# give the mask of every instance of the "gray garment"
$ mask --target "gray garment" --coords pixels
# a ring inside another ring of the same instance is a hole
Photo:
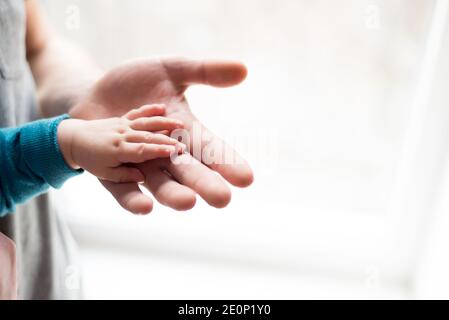
[[[74,247],[74,243],[67,228],[53,208],[47,195],[42,195],[17,208],[16,212],[0,219],[0,231],[14,240],[17,246],[18,262],[19,299],[68,299],[80,297],[80,290],[78,285],[73,285],[73,273],[77,268],[72,262],[70,257]],[[16,0],[0,0],[0,127],[16,126],[38,118],[34,82],[26,59],[25,36],[25,10],[24,1]]]

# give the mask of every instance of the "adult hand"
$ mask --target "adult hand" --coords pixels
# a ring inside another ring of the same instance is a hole
[[[16,267],[16,256],[15,245],[12,240],[8,238],[0,232],[0,300],[15,299],[17,298],[17,290]]]
[[[201,124],[191,111],[184,94],[187,88],[193,84],[203,84],[219,87],[226,87],[238,84],[245,79],[247,71],[244,65],[235,62],[217,61],[197,61],[180,59],[149,60],[145,59],[124,64],[112,70],[96,83],[88,95],[71,110],[71,116],[86,119],[96,119],[123,115],[131,109],[145,104],[160,103],[166,104],[166,115],[183,121],[185,127],[191,134],[194,127],[201,127],[200,149],[207,148],[209,153],[226,153],[226,159],[233,159],[233,163],[201,163],[201,152],[192,155],[184,154],[181,163],[175,165],[172,161],[159,159],[146,162],[138,166],[145,176],[145,185],[159,202],[177,210],[188,210],[194,206],[197,193],[209,204],[215,207],[224,207],[229,203],[231,196],[230,189],[214,171],[218,172],[222,177],[235,186],[242,187],[249,186],[253,180],[253,173],[248,164],[231,148]],[[152,199],[143,194],[136,183],[116,183],[101,181],[123,208],[135,213],[149,213],[153,207]]]

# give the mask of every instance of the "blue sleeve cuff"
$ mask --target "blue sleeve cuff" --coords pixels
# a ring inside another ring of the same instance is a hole
[[[41,177],[53,188],[60,188],[66,180],[83,172],[83,169],[75,170],[69,167],[65,161],[59,147],[57,136],[58,125],[64,120],[71,117],[67,114],[55,118],[39,120],[26,125],[21,132],[21,147],[28,166],[32,168],[34,172],[38,172]]]

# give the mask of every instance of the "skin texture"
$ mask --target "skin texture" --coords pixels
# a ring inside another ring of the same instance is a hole
[[[148,105],[128,112],[125,116],[98,120],[87,120],[70,119],[62,121],[58,128],[58,141],[63,155],[68,165],[75,169],[81,168],[104,180],[115,182],[140,182],[145,180],[139,169],[130,166],[127,164],[139,163],[158,158],[166,158],[182,148],[178,141],[167,136],[156,132],[163,131],[170,132],[175,129],[183,128],[181,121],[164,117],[165,109],[162,105]]]
[[[83,51],[71,44],[57,37],[47,25],[36,0],[27,0],[27,57],[36,81],[41,110],[44,116],[52,116],[70,111],[73,117],[81,119],[98,119],[122,116],[134,107],[147,104],[162,103],[166,105],[166,115],[171,118],[181,120],[189,132],[196,122],[201,125],[191,111],[184,94],[190,85],[201,84],[219,87],[226,87],[238,84],[245,79],[247,72],[245,66],[240,63],[227,61],[196,61],[176,58],[157,60],[145,59],[124,64],[104,74]],[[159,202],[177,210],[187,210],[194,207],[197,193],[211,205],[220,208],[229,204],[231,192],[228,186],[219,175],[232,184],[239,187],[246,187],[253,182],[253,174],[247,163],[237,155],[239,164],[218,164],[206,165],[192,159],[190,155],[182,155],[189,163],[175,165],[169,160],[156,159],[137,165],[145,177],[145,186]],[[149,213],[153,207],[152,199],[142,193],[137,183],[114,183],[107,181],[101,181],[122,207],[134,213]],[[213,145],[221,145],[221,138],[210,133]],[[204,141],[203,148],[211,141]]]
[[[164,103],[166,107],[166,116],[182,121],[186,130],[190,131],[195,123],[201,125],[209,140],[201,142],[202,147],[214,145],[219,146],[224,144],[221,140],[201,124],[191,111],[184,94],[190,84],[204,84],[220,87],[236,85],[245,79],[247,72],[245,66],[237,62],[219,61],[197,61],[173,58],[175,59],[153,60],[146,59],[133,61],[113,69],[97,82],[89,94],[74,107],[70,112],[73,117],[91,119],[118,116],[128,111],[132,106],[147,103]],[[226,206],[231,198],[231,190],[214,171],[218,172],[222,177],[235,186],[246,187],[253,182],[253,174],[248,164],[230,147],[226,147],[227,152],[233,152],[237,164],[214,164],[207,166],[193,159],[189,159],[181,164],[175,164],[165,158],[146,162],[137,166],[145,176],[145,185],[159,202],[177,210],[188,210],[194,206],[197,193],[210,205],[219,208]],[[136,183],[118,184],[102,181],[104,185],[124,208],[135,213],[149,213],[153,206],[151,199],[142,193]],[[192,157],[186,154],[181,157]]]
[[[0,300],[17,299],[17,290],[16,267],[16,256],[15,245],[13,241],[1,233],[0,234]]]

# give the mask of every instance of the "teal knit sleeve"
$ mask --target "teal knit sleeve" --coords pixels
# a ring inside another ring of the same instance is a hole
[[[71,177],[80,174],[83,170],[73,170],[66,163],[61,153],[57,139],[57,130],[59,123],[69,117],[68,114],[50,119],[45,119],[29,123],[20,127],[0,129],[0,217],[15,210],[15,205],[22,203],[31,198],[47,191],[49,187],[60,188],[65,181]]]

